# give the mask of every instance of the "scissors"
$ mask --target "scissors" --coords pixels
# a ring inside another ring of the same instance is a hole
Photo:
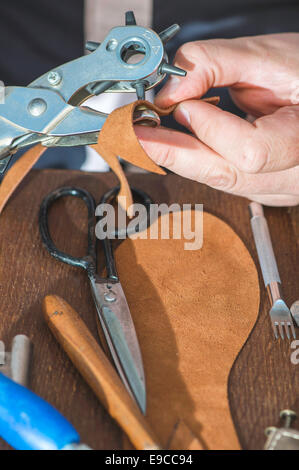
[[[100,277],[97,273],[97,256],[96,252],[97,240],[95,231],[96,221],[95,215],[96,205],[92,195],[85,190],[73,187],[63,187],[55,190],[45,197],[40,207],[39,220],[40,233],[44,245],[51,255],[58,260],[70,265],[83,268],[87,273],[90,283],[93,298],[100,323],[117,370],[124,384],[137,403],[144,414],[146,410],[146,394],[144,370],[140,348],[130,310],[117,273],[111,241],[108,237],[102,241],[105,258],[107,277]],[[48,212],[53,203],[59,199],[68,196],[73,196],[83,200],[88,210],[88,246],[86,256],[81,258],[72,256],[61,251],[55,246],[50,235],[48,223]],[[146,226],[149,225],[150,206],[152,201],[148,195],[139,189],[131,188],[134,199],[138,199],[145,207],[147,215]],[[100,203],[111,203],[115,198],[119,190],[119,185],[103,195]],[[114,234],[115,238],[120,235],[116,229]],[[126,234],[129,235],[129,228]]]

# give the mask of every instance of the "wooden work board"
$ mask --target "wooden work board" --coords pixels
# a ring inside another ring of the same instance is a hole
[[[41,201],[51,191],[61,186],[78,186],[90,191],[98,202],[104,192],[116,185],[113,174],[84,173],[79,171],[51,170],[35,170],[30,173],[11,199],[0,218],[1,233],[0,338],[9,348],[12,337],[20,333],[28,335],[34,344],[30,385],[31,389],[55,406],[69,419],[78,431],[83,441],[95,449],[121,449],[123,440],[121,431],[80,376],[45,324],[41,310],[42,298],[48,294],[55,294],[64,298],[81,314],[92,333],[96,336],[97,331],[94,304],[91,298],[88,279],[85,272],[53,260],[42,245],[38,228],[38,214]],[[290,360],[291,348],[287,341],[274,341],[268,314],[270,306],[259,269],[261,300],[258,322],[238,357],[231,372],[228,386],[232,415],[241,445],[245,449],[262,449],[265,442],[264,428],[279,424],[279,411],[289,407],[299,413],[299,365],[293,365]],[[247,200],[226,194],[174,175],[161,176],[133,173],[128,175],[130,184],[147,192],[156,203],[203,203],[205,210],[218,216],[229,224],[241,238],[258,264],[250,225]],[[289,305],[299,298],[298,279],[299,209],[298,208],[266,208],[265,213],[269,226],[277,259],[286,301]],[[54,240],[60,248],[74,255],[84,255],[86,247],[86,215],[82,201],[74,198],[65,202],[60,201],[50,213],[50,225]],[[8,445],[0,440],[0,450],[9,449]],[[299,421],[293,426],[299,429]]]

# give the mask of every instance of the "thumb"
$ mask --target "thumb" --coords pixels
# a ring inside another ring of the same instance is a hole
[[[287,106],[280,108],[272,114],[258,119],[252,124],[226,111],[199,100],[191,100],[180,104],[176,109],[174,115],[176,120],[191,130],[201,142],[212,149],[241,171],[247,173],[266,173],[284,170],[295,167],[299,164],[299,146],[298,142],[299,124],[299,105]]]

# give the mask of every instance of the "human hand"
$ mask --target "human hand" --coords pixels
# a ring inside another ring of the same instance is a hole
[[[171,77],[156,98],[156,104],[161,107],[166,107],[179,102],[174,114],[175,119],[191,131],[191,135],[163,128],[154,129],[136,126],[136,133],[147,153],[155,162],[185,177],[201,182],[217,189],[249,198],[267,205],[283,206],[299,204],[299,33],[291,33],[222,40],[212,40],[187,43],[178,50],[174,64],[188,71],[186,78]],[[240,108],[257,119],[252,123],[198,99],[212,87],[228,86],[233,99]]]

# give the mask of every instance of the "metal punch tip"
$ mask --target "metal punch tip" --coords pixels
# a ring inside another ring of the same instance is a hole
[[[101,43],[100,43],[93,41],[87,41],[85,44],[85,49],[91,52],[93,52],[99,47]]]
[[[162,74],[175,75],[185,77],[187,74],[188,73],[184,70],[178,67],[165,63],[163,63],[160,68],[160,73]]]
[[[179,25],[177,24],[176,24],[171,25],[171,26],[159,33],[159,36],[161,40],[164,44],[171,40],[180,30],[181,29]]]
[[[133,11],[127,11],[125,14],[125,22],[126,26],[134,25],[138,24],[136,22],[135,16]]]
[[[116,83],[113,81],[103,81],[101,82],[97,82],[93,84],[89,87],[89,91],[94,95],[97,96],[106,91],[114,85]]]
[[[138,100],[145,100],[145,93],[146,83],[144,82],[137,82],[134,86],[134,87],[136,90],[136,92]]]

